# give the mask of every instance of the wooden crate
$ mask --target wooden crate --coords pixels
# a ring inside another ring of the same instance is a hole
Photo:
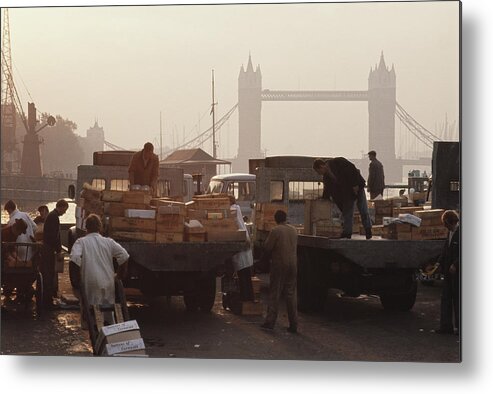
[[[145,204],[149,205],[152,198],[152,197],[149,192],[141,191],[125,191],[123,195],[122,200],[123,203],[140,204]]]
[[[141,232],[118,231],[117,231],[110,231],[110,237],[114,238],[116,240],[131,240],[138,241],[155,242],[156,240],[156,234],[154,231],[153,233]]]
[[[207,241],[211,242],[212,241],[226,241],[228,242],[239,241],[241,242],[246,241],[246,230],[234,230],[232,231],[207,231]]]
[[[207,233],[203,232],[199,233],[189,233],[185,232],[184,237],[184,241],[187,242],[206,242],[207,238]]]
[[[445,227],[441,226],[422,226],[418,227],[414,227],[411,232],[414,233],[416,238],[420,237],[424,240],[441,239],[446,239],[448,236],[448,231]]]
[[[103,190],[101,194],[101,200],[105,202],[121,202],[123,201],[123,197],[124,191],[104,190]]]
[[[156,232],[155,237],[156,235],[156,243],[175,243],[184,242],[184,236],[183,232]]]
[[[409,232],[410,234],[412,227],[412,225],[407,223],[394,223],[396,222],[392,223],[388,226],[390,231],[390,232],[399,233],[405,233]]]
[[[263,305],[261,302],[255,301],[243,301],[241,307],[242,307],[241,312],[242,315],[262,315],[263,313]]]
[[[152,219],[129,218],[125,217],[110,217],[109,222],[109,226],[111,230],[116,231],[133,231],[152,232],[156,232],[156,220]]]
[[[235,219],[231,218],[227,218],[223,219],[204,219],[200,221],[207,232],[212,231],[233,231],[238,230],[238,226]]]
[[[157,227],[156,228],[158,232],[183,232],[184,228],[184,216],[174,214],[170,215],[164,215],[158,214],[156,218]]]
[[[180,215],[185,217],[187,213],[187,209],[185,204],[180,202],[168,201],[167,202],[162,204],[157,207],[157,213],[160,214],[175,214]]]
[[[204,210],[211,209],[229,209],[231,205],[228,197],[221,197],[205,198],[207,197],[194,197],[193,201],[194,201],[192,209]]]
[[[104,213],[109,216],[118,216],[122,217],[125,216],[125,210],[130,209],[149,209],[150,207],[149,205],[145,204],[120,203],[117,202],[104,203]]]

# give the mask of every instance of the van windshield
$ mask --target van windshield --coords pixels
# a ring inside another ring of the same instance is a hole
[[[217,193],[222,193],[223,191],[223,182],[219,180],[211,180],[210,182],[206,193],[208,194]]]

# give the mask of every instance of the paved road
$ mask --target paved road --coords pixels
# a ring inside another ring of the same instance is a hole
[[[132,318],[138,321],[150,357],[266,359],[279,360],[326,360],[460,362],[460,345],[458,336],[442,336],[430,332],[438,323],[440,284],[433,287],[420,286],[416,305],[411,312],[400,313],[384,311],[377,297],[362,296],[356,299],[343,297],[334,290],[329,293],[325,310],[319,313],[308,314],[300,313],[300,332],[297,336],[286,332],[287,320],[285,309],[281,309],[278,324],[273,332],[266,332],[258,328],[262,321],[262,316],[238,316],[222,309],[219,293],[212,313],[187,312],[180,297],[158,298],[147,304],[142,296],[129,294],[130,313]],[[91,348],[87,331],[81,330],[78,310],[74,308],[48,312],[38,319],[33,309],[9,304],[2,315],[1,348],[3,354],[56,355],[91,356]],[[65,273],[61,278],[61,291],[66,294],[72,292]],[[262,300],[266,298],[268,277],[262,276]]]

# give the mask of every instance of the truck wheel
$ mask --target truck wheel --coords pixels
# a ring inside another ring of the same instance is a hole
[[[199,305],[200,309],[204,312],[210,312],[214,305],[216,294],[216,279],[215,275],[211,275],[201,280],[200,285]]]
[[[382,306],[387,310],[400,311],[408,311],[413,308],[416,299],[417,289],[417,283],[415,280],[408,292],[402,293],[393,293],[389,292],[380,294],[380,299]]]

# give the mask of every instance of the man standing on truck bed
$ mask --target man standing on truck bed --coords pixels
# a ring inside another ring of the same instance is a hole
[[[382,164],[376,157],[376,153],[373,149],[372,151],[368,152],[368,157],[370,161],[369,168],[369,173],[367,185],[368,192],[370,193],[370,199],[374,199],[381,194],[383,198],[383,193],[385,186],[384,170]]]
[[[297,282],[297,232],[294,227],[286,223],[287,217],[286,213],[282,210],[277,210],[274,215],[277,226],[272,229],[267,238],[264,244],[264,257],[271,256],[269,298],[267,314],[265,321],[261,327],[264,329],[272,330],[277,319],[279,298],[283,292],[286,299],[287,310],[289,322],[288,332],[297,333],[298,320],[297,317],[297,296],[296,292]]]
[[[135,153],[132,158],[128,169],[130,186],[134,185],[149,186],[153,196],[157,196],[157,182],[159,171],[159,159],[157,155],[153,153],[154,146],[148,141],[144,146],[143,150]]]
[[[313,164],[313,169],[319,174],[323,176],[323,182],[324,186],[323,195],[323,199],[331,199],[341,211],[343,215],[343,231],[340,238],[351,238],[353,225],[354,202],[356,202],[366,234],[366,239],[372,238],[371,224],[371,220],[369,216],[366,196],[364,188],[365,186],[365,181],[358,170],[353,163],[342,157],[337,157],[326,160],[320,159],[316,159]]]

